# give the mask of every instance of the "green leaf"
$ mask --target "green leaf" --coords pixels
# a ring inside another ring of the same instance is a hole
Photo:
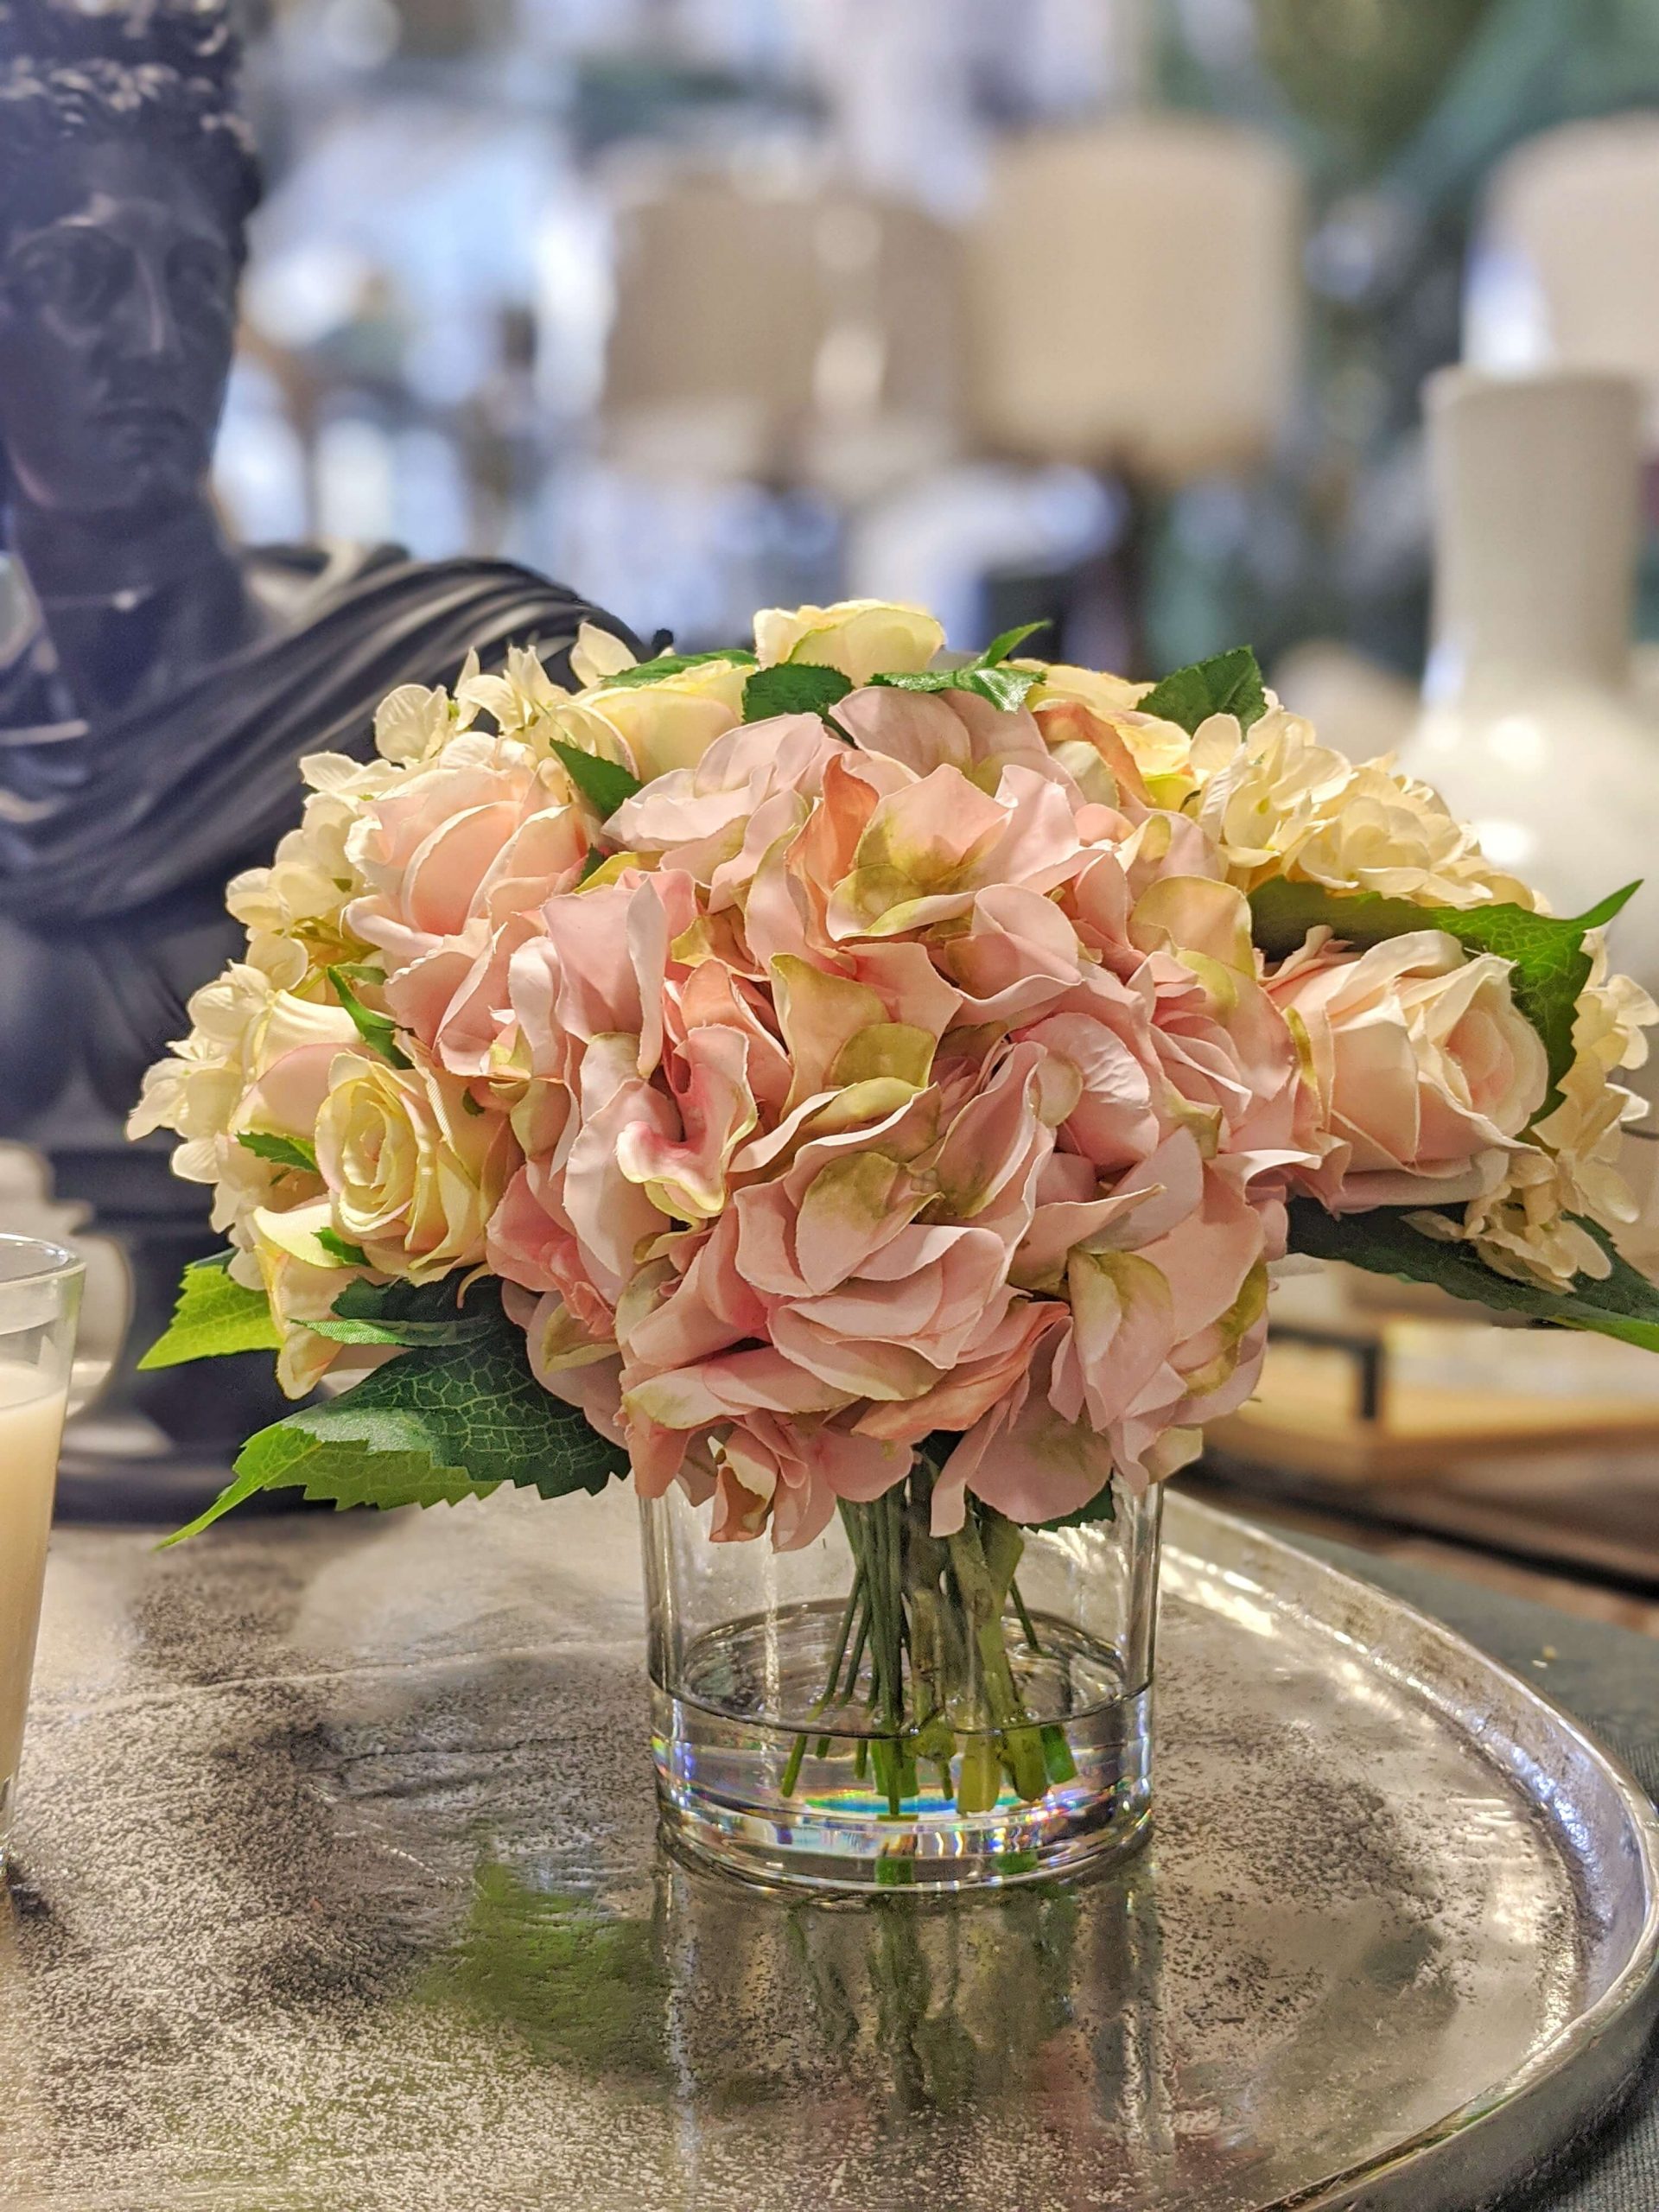
[[[1039,1529],[1060,1529],[1100,1522],[1112,1522],[1116,1519],[1113,1484],[1109,1480],[1091,1500],[1071,1513],[1055,1519],[1031,1525]]]
[[[1427,907],[1373,893],[1335,894],[1318,885],[1274,879],[1250,894],[1255,942],[1272,958],[1296,950],[1312,926],[1327,924],[1344,940],[1363,948],[1413,931],[1442,930],[1473,952],[1491,952],[1512,963],[1511,987],[1516,1003],[1535,1027],[1546,1047],[1551,1091],[1540,1112],[1550,1111],[1560,1079],[1572,1064],[1573,1018],[1592,963],[1583,944],[1586,931],[1609,924],[1639,887],[1629,884],[1576,919],[1544,916],[1506,902],[1473,908]]]
[[[925,694],[938,694],[956,690],[969,693],[985,699],[1001,711],[1013,711],[1022,706],[1029,691],[1045,680],[1045,671],[981,662],[953,668],[877,675],[871,679],[875,685]]]
[[[346,1267],[366,1267],[370,1264],[367,1255],[361,1246],[346,1240],[330,1226],[316,1230],[316,1241],[329,1255]]]
[[[689,655],[663,654],[603,678],[601,688],[631,687],[651,683],[667,677],[697,666],[719,662],[753,666],[756,659],[753,652],[742,648],[730,648]]]
[[[1008,628],[996,636],[979,658],[977,665],[994,666],[1006,661],[1029,636],[1051,626],[1050,620],[1046,619]]]
[[[378,1286],[360,1279],[347,1286],[335,1300],[330,1315],[308,1325],[315,1333],[348,1344],[412,1345],[467,1342],[487,1335],[501,1326],[500,1301],[493,1283],[475,1282],[470,1303],[463,1308],[462,1292],[469,1275],[463,1270],[435,1282],[418,1285],[399,1281]]]
[[[170,1544],[196,1534],[259,1491],[283,1487],[299,1488],[308,1498],[388,1510],[487,1496],[505,1482],[529,1488],[550,1499],[579,1489],[595,1493],[627,1470],[626,1455],[591,1427],[580,1412],[544,1391],[530,1370],[523,1333],[501,1316],[487,1333],[467,1341],[409,1349],[341,1395],[300,1409],[254,1435],[238,1457],[232,1482],[204,1515],[168,1540]]]
[[[608,856],[598,846],[590,846],[584,860],[577,880],[579,883],[586,882],[605,862]]]
[[[302,1170],[314,1174],[318,1171],[315,1147],[303,1140],[264,1132],[245,1132],[238,1135],[237,1141],[240,1146],[257,1156],[278,1166]]]
[[[413,1064],[397,1042],[397,1024],[389,1017],[368,1008],[359,1001],[343,966],[328,967],[327,973],[342,1007],[350,1016],[365,1044],[379,1057],[396,1068],[408,1069]]]
[[[1582,1223],[1611,1262],[1611,1274],[1600,1282],[1581,1276],[1566,1294],[1497,1274],[1465,1243],[1440,1241],[1412,1226],[1406,1209],[1388,1208],[1335,1217],[1313,1199],[1295,1199],[1289,1208],[1291,1249],[1319,1258],[1343,1260],[1361,1268],[1414,1283],[1427,1283],[1497,1313],[1517,1314],[1540,1323],[1607,1335],[1651,1351],[1659,1351],[1659,1287],[1618,1255],[1605,1234],[1594,1223]]]
[[[270,1316],[265,1294],[232,1281],[226,1271],[230,1255],[224,1255],[186,1267],[174,1316],[169,1327],[137,1363],[142,1370],[155,1370],[207,1357],[280,1348],[282,1338]]]
[[[639,779],[621,765],[554,739],[551,747],[567,771],[573,784],[604,820],[643,787]]]
[[[747,724],[787,714],[815,712],[822,715],[854,689],[849,678],[835,668],[811,663],[785,663],[756,670],[745,685],[743,720]]]
[[[1211,714],[1231,713],[1246,729],[1266,711],[1266,698],[1261,671],[1253,650],[1242,646],[1171,672],[1136,702],[1138,711],[1174,722],[1192,734]]]

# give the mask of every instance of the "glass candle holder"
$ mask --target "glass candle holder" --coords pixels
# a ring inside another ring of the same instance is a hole
[[[694,1855],[756,1879],[850,1891],[903,1885],[955,1891],[1052,1876],[1128,1847],[1141,1835],[1150,1810],[1149,1727],[1160,1500],[1115,1490],[1108,1516],[1067,1527],[1021,1529],[969,1499],[961,1530],[934,1535],[925,1473],[915,1473],[879,1500],[842,1505],[824,1532],[802,1548],[776,1552],[766,1540],[711,1542],[709,1504],[696,1505],[677,1485],[643,1507],[657,1788],[665,1825]]]
[[[83,1268],[79,1258],[64,1248],[22,1236],[0,1236],[0,1870],[7,1861],[40,1609],[60,1441],[67,1406]]]

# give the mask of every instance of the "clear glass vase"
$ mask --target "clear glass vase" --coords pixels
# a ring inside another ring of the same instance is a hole
[[[1114,1491],[1111,1515],[1070,1527],[1021,1529],[970,1499],[963,1529],[946,1539],[930,1532],[930,1471],[920,1463],[906,1482],[871,1503],[844,1504],[821,1537],[798,1550],[776,1552],[766,1540],[711,1543],[709,1505],[695,1506],[678,1487],[643,1505],[655,1768],[664,1822],[693,1854],[759,1880],[853,1891],[903,1885],[954,1891],[1052,1876],[1130,1846],[1143,1832],[1149,1811],[1149,1726],[1160,1499]]]

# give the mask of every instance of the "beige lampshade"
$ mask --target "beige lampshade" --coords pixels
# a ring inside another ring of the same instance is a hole
[[[960,254],[954,235],[918,210],[846,189],[769,190],[721,174],[676,173],[620,212],[615,309],[608,345],[602,410],[607,448],[615,458],[677,472],[817,478],[859,474],[861,448],[889,475],[912,448],[922,459],[938,459],[955,443],[959,411]]]
[[[1198,118],[1150,116],[1010,142],[995,157],[987,199],[969,238],[970,380],[977,429],[992,446],[1033,458],[1123,467],[1164,482],[1257,460],[1274,441],[1289,407],[1298,366],[1302,192],[1293,162],[1274,143],[1243,129]]]
[[[1465,348],[1472,364],[1503,371],[1577,366],[1622,372],[1638,379],[1647,391],[1647,446],[1651,452],[1659,442],[1659,116],[1635,113],[1551,130],[1520,146],[1495,172],[1471,280]]]

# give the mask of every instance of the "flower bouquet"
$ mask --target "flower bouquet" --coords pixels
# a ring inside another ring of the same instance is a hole
[[[193,1033],[150,1074],[131,1128],[178,1132],[177,1173],[213,1185],[223,1259],[193,1267],[152,1365],[269,1345],[294,1396],[358,1376],[252,1438],[200,1528],[257,1491],[286,1484],[343,1505],[453,1503],[516,1483],[550,1497],[631,1474],[646,1510],[658,1765],[664,1805],[696,1845],[765,1872],[830,1880],[1004,1878],[1064,1865],[1133,1834],[1144,1817],[1156,1487],[1252,1389],[1263,1352],[1269,1274],[1289,1255],[1334,1255],[1526,1317],[1659,1345],[1659,1293],[1618,1255],[1610,1232],[1632,1211],[1614,1159],[1654,1006],[1605,964],[1601,933],[1630,893],[1567,920],[1491,863],[1432,792],[1380,762],[1353,767],[1273,700],[1244,650],[1146,685],[1032,658],[1019,631],[963,661],[918,609],[857,602],[758,615],[753,649],[649,659],[585,628],[562,687],[528,650],[444,691],[401,689],[378,711],[373,759],[312,758],[303,823],[227,892],[247,954],[192,1001]]]

